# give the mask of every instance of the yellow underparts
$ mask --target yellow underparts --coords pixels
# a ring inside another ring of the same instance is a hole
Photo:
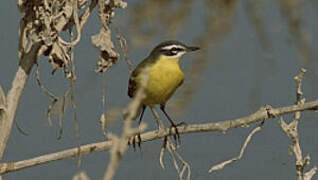
[[[179,86],[182,82],[184,78],[184,74],[181,70],[179,64],[179,58],[172,59],[166,58],[163,56],[161,56],[154,65],[150,69],[148,82],[145,90],[146,96],[142,103],[146,105],[151,105],[158,104],[165,105],[167,101]]]

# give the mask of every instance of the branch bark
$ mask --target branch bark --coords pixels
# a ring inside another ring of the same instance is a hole
[[[17,71],[13,80],[11,89],[10,89],[6,98],[7,105],[6,108],[6,118],[2,120],[1,124],[0,125],[0,159],[2,159],[11,130],[15,115],[19,102],[21,96],[24,88],[29,76],[30,72],[36,61],[38,53],[40,49],[41,45],[41,43],[34,43],[30,51],[24,55],[20,61],[20,63]]]
[[[213,123],[191,124],[184,126],[179,126],[177,131],[181,134],[214,131],[225,132],[230,129],[235,128],[242,127],[246,127],[246,125],[253,123],[258,122],[279,116],[287,114],[294,113],[299,111],[312,110],[318,110],[318,100],[314,100],[303,104],[287,106],[278,108],[272,108],[269,106],[262,108],[256,112],[248,116],[236,119],[224,121]],[[16,162],[0,163],[0,175],[10,172],[19,170],[42,164],[45,164],[54,161],[70,158],[76,156],[78,153],[79,148],[75,147],[70,149],[50,154],[48,154],[29,159]],[[83,155],[94,152],[104,151],[110,149],[112,145],[112,141],[106,141],[84,145],[80,147],[81,153]],[[158,133],[158,131],[151,131],[141,134],[141,138],[143,142],[150,141],[157,139],[163,138],[169,135],[174,135],[169,133],[169,129],[165,129],[164,133]]]

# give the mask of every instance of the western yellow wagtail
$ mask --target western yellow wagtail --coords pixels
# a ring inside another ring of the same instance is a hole
[[[175,128],[176,136],[173,138],[180,138],[176,125],[167,113],[165,107],[167,102],[176,90],[183,82],[184,78],[184,74],[179,65],[179,61],[184,54],[188,52],[199,50],[199,47],[191,47],[177,41],[165,41],[156,46],[151,52],[149,56],[144,59],[132,72],[129,80],[128,93],[129,97],[133,98],[141,84],[142,77],[142,73],[144,68],[149,67],[149,71],[147,84],[145,88],[145,97],[141,103],[141,112],[139,122],[140,125],[144,112],[147,106],[153,107],[155,105],[160,105],[160,108],[170,122],[171,124],[171,128]],[[139,140],[138,145],[140,146],[141,139],[138,135]]]

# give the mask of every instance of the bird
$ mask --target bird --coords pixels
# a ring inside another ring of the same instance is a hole
[[[145,97],[141,101],[139,109],[137,116],[140,115],[139,121],[139,125],[140,125],[145,111],[148,106],[152,108],[156,105],[160,105],[160,109],[169,121],[171,125],[170,129],[173,128],[175,129],[174,139],[180,139],[179,133],[176,125],[170,117],[166,111],[166,104],[167,102],[179,87],[183,84],[184,78],[184,73],[180,67],[179,62],[182,56],[186,53],[199,50],[201,48],[194,46],[188,46],[178,41],[174,40],[169,40],[161,43],[157,45],[145,59],[139,63],[135,69],[131,72],[128,85],[128,95],[130,98],[134,98],[138,90],[141,86],[142,77],[142,73],[145,68],[149,69],[148,75],[148,79],[147,83],[144,88]],[[141,137],[139,133],[138,135],[138,144],[140,148]]]

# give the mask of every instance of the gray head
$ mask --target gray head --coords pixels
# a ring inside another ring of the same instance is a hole
[[[194,47],[188,46],[178,41],[173,40],[169,40],[161,43],[154,48],[151,53],[150,56],[158,56],[163,55],[169,58],[179,58],[183,55],[188,52],[195,51],[201,49],[198,47]]]

